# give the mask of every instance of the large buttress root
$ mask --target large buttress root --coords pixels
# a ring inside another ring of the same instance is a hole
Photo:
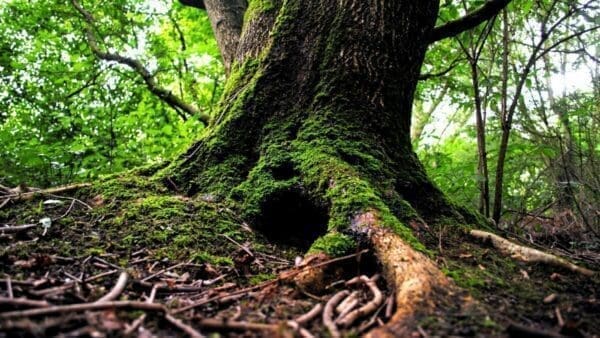
[[[517,244],[499,236],[489,232],[478,230],[471,230],[470,235],[475,238],[490,243],[501,252],[514,258],[521,261],[533,263],[541,263],[563,268],[586,276],[593,276],[595,272],[572,263],[560,257],[543,252],[542,251]]]

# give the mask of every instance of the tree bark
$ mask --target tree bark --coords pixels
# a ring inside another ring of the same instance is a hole
[[[396,302],[407,306],[398,311],[390,327],[413,324],[415,314],[429,311],[438,294],[451,290],[451,284],[428,257],[418,251],[425,249],[407,225],[453,219],[461,223],[476,222],[473,214],[459,212],[430,181],[412,149],[410,138],[411,107],[425,52],[436,21],[439,1],[383,0],[366,1],[358,0],[280,0],[266,2],[250,1],[223,98],[212,125],[195,145],[165,172],[165,181],[188,195],[204,195],[214,200],[226,199],[235,203],[244,219],[269,238],[306,247],[310,252],[333,256],[367,241],[384,266],[388,282],[396,287]]]
[[[242,30],[243,20],[244,14],[248,5],[246,0],[204,0],[204,6],[208,12],[208,16],[220,50],[226,74],[229,74],[233,60],[235,55]]]

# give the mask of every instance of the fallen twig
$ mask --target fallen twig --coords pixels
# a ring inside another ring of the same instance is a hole
[[[59,286],[49,288],[40,290],[29,290],[28,292],[33,295],[40,297],[49,295],[57,292],[64,291],[76,285],[76,281],[71,281]],[[120,270],[111,270],[88,278],[82,281],[86,283],[114,274]]]
[[[42,190],[28,191],[30,192],[15,193],[2,196],[4,198],[8,198],[14,201],[25,201],[33,199],[35,196],[47,194],[53,194],[66,192],[82,188],[92,186],[88,183],[81,183],[79,184],[74,184],[65,186],[61,186]]]
[[[193,338],[203,338],[204,336],[193,328],[191,326],[187,325],[180,320],[167,313],[165,316],[165,319],[175,326],[177,327]]]
[[[337,338],[341,337],[340,333],[333,319],[334,314],[334,310],[338,303],[345,297],[349,295],[349,291],[344,290],[335,294],[326,304],[324,309],[322,318],[324,324],[327,328],[332,338]]]
[[[306,265],[290,271],[283,272],[275,279],[264,282],[258,285],[233,292],[229,294],[216,296],[181,308],[172,313],[177,314],[206,304],[227,297],[243,294],[266,287],[287,279],[292,278],[302,272],[312,268],[316,268],[328,265],[356,257],[368,252],[368,248],[353,254],[332,259],[313,265]]]
[[[12,299],[13,298],[14,298],[13,290],[12,285],[12,281],[10,276],[8,276],[6,280],[6,282],[8,298]]]
[[[270,324],[255,323],[239,321],[220,320],[218,319],[207,318],[198,320],[198,324],[202,327],[216,329],[225,329],[243,331],[274,331],[278,328],[276,325]]]
[[[1,209],[11,201],[11,199],[9,198],[4,199],[1,203],[0,201],[0,209]]]
[[[144,321],[146,317],[146,313],[144,313],[139,316],[132,324],[128,326],[126,324],[126,329],[124,335],[126,336],[130,335],[141,326]],[[157,286],[153,287],[149,296],[147,300],[146,299],[146,303],[151,304],[153,303],[156,295],[157,290]]]
[[[46,301],[44,301],[32,300],[24,298],[14,298],[0,297],[0,305],[8,305],[21,306],[32,307],[39,308],[48,307],[51,305]]]
[[[393,314],[394,302],[394,296],[393,294],[389,296],[386,302],[385,317],[386,319],[391,318],[392,314]]]
[[[123,271],[120,275],[115,285],[111,291],[96,301],[96,303],[101,303],[105,302],[112,301],[115,299],[122,293],[126,286],[128,280],[128,276],[127,272]]]
[[[558,306],[556,307],[555,308],[555,313],[557,321],[559,327],[561,327],[561,328],[565,326],[565,322],[563,318],[560,310]]]
[[[203,286],[197,286],[181,285],[177,286],[177,285],[170,286],[169,284],[165,283],[152,284],[148,282],[134,281],[134,283],[139,285],[145,288],[152,288],[156,287],[158,292],[165,293],[189,293],[198,292],[207,289]]]
[[[182,262],[161,270],[151,275],[146,277],[141,280],[142,282],[146,282],[151,279],[160,275],[164,273],[172,270],[187,264]]]
[[[45,315],[69,313],[70,312],[79,312],[93,310],[101,310],[113,308],[127,308],[140,310],[164,312],[165,310],[164,306],[160,304],[150,304],[145,302],[133,301],[109,301],[111,302],[93,303],[86,303],[57,306],[53,306],[45,308],[24,310],[22,311],[15,311],[0,313],[0,318],[4,319],[13,318],[28,317]]]
[[[12,226],[5,225],[4,227],[0,227],[0,233],[15,233],[22,232],[28,230],[32,228],[38,227],[38,224],[26,224],[22,225]]]
[[[95,256],[94,255],[93,259],[98,262],[106,265],[118,270],[119,271],[123,270],[122,269],[121,267],[107,261],[99,257]]]

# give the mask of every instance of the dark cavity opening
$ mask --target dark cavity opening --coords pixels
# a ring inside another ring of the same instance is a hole
[[[268,197],[261,207],[262,212],[260,217],[256,223],[257,228],[271,241],[283,244],[294,246],[304,250],[308,249],[315,240],[326,233],[328,220],[328,210],[327,206],[314,202],[299,190],[287,190],[278,192]]]

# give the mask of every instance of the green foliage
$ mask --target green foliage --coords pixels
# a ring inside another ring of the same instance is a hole
[[[22,182],[36,186],[47,186],[92,179],[102,174],[113,173],[137,166],[163,161],[179,154],[196,138],[203,126],[196,116],[187,116],[186,120],[149,91],[140,76],[124,65],[99,60],[92,54],[84,33],[84,22],[70,2],[38,0],[34,1],[11,0],[0,3],[0,100],[3,104],[0,110],[0,139],[2,143],[0,175],[3,184],[13,186]],[[91,2],[83,4],[96,20],[96,30],[102,42],[100,47],[114,53],[137,59],[153,72],[157,83],[206,111],[212,110],[222,87],[223,73],[217,48],[205,12],[180,6],[176,2],[120,0],[95,5]]]
[[[597,139],[592,131],[597,127],[600,93],[598,85],[597,50],[588,47],[597,45],[600,37],[593,25],[594,9],[585,1],[546,0],[513,2],[508,7],[506,23],[501,15],[489,22],[456,37],[438,42],[431,47],[422,70],[425,79],[418,86],[413,112],[413,142],[431,177],[454,201],[477,208],[479,203],[479,184],[486,178],[479,174],[475,119],[476,111],[472,68],[470,62],[475,64],[485,132],[491,196],[493,200],[497,161],[503,130],[511,128],[504,169],[503,206],[505,220],[510,220],[515,213],[543,208],[558,199],[565,181],[560,172],[566,158],[570,158],[569,169],[573,187],[572,192],[577,195],[579,206],[571,205],[572,209],[595,218],[592,204],[597,204],[597,193],[598,150],[591,146]],[[462,4],[450,1],[441,1],[438,25],[462,16],[470,8],[475,8],[484,1],[471,1]],[[503,28],[508,25],[508,72],[503,74]],[[509,125],[505,122],[507,113],[501,109],[504,99],[509,109],[512,103],[516,107],[514,117]],[[521,80],[524,88],[519,96],[514,96]],[[529,74],[523,73],[531,59],[532,65]],[[507,90],[502,92],[505,77]],[[581,79],[587,77],[593,78],[589,82]]]

